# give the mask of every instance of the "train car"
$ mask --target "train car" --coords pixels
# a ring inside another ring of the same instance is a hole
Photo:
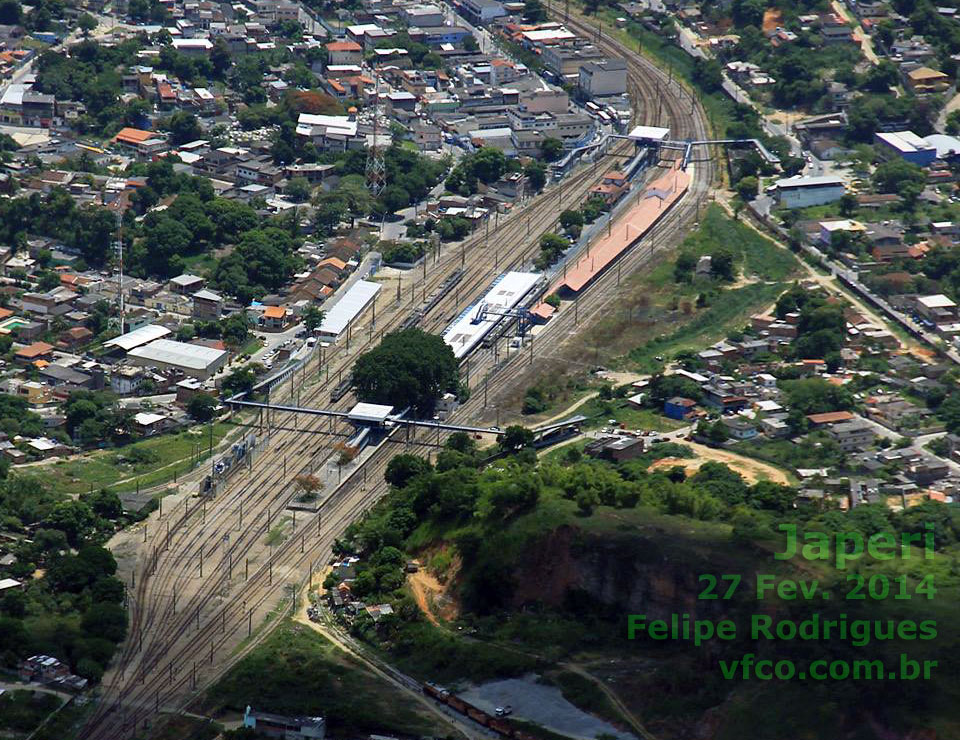
[[[351,379],[347,378],[339,383],[333,390],[331,393],[330,399],[331,403],[335,403],[342,399],[351,389],[352,385]]]

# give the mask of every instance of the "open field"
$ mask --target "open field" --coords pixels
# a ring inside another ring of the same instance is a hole
[[[201,460],[208,459],[210,438],[207,426],[188,431],[158,436],[120,448],[95,451],[64,460],[21,468],[15,473],[24,477],[37,476],[61,493],[76,494],[105,487],[118,491],[135,490],[138,486],[145,488],[168,481],[191,470],[198,451]],[[227,423],[217,423],[213,430],[213,448],[235,427]]]

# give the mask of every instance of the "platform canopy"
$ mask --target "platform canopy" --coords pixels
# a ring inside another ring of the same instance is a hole
[[[670,129],[661,127],[645,126],[641,125],[636,127],[628,134],[628,138],[638,141],[657,142],[662,142],[668,138],[670,134]]]
[[[393,406],[365,403],[362,402],[355,405],[348,413],[348,420],[356,422],[379,424],[383,425],[393,410]]]

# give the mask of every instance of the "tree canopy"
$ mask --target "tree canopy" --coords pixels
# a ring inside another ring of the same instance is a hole
[[[451,348],[441,337],[413,328],[386,335],[379,345],[360,356],[353,367],[352,384],[360,401],[391,405],[398,410],[409,408],[426,415],[431,413],[438,398],[445,392],[456,392],[459,381],[458,363]]]

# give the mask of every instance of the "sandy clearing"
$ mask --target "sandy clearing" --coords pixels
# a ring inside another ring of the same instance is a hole
[[[663,458],[654,462],[649,469],[668,468],[681,465],[689,474],[695,473],[705,462],[715,462],[724,463],[741,475],[750,483],[755,483],[761,480],[766,480],[787,485],[791,484],[789,477],[784,471],[772,465],[724,450],[712,448],[696,443],[686,441],[681,444],[689,447],[696,455],[692,458],[677,458],[673,457]]]

